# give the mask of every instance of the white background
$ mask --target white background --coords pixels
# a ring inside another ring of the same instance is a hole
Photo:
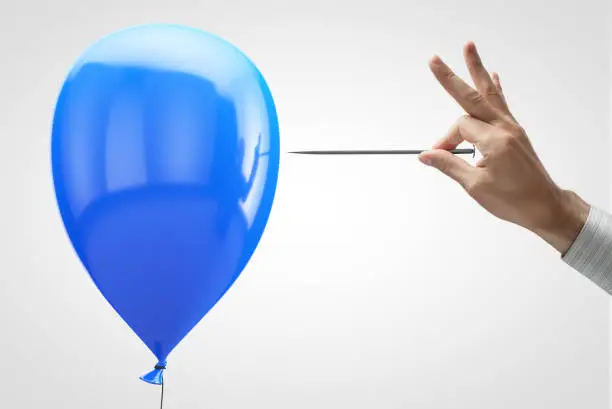
[[[576,190],[589,202],[607,208],[610,196],[608,96],[610,72],[606,1],[356,1],[135,1],[21,0],[0,4],[0,140],[0,206],[0,397],[7,408],[155,408],[160,392],[136,378],[154,365],[155,359],[101,297],[73,252],[56,209],[51,181],[49,142],[54,103],[63,79],[72,63],[89,44],[111,31],[135,24],[161,22],[185,24],[211,31],[240,47],[262,70],[275,97],[281,126],[282,149],[428,147],[463,113],[444,93],[427,70],[427,59],[436,52],[465,76],[460,47],[468,40],[475,40],[489,68],[499,71],[510,104],[556,182]],[[608,408],[609,296],[562,263],[554,251],[530,233],[491,218],[450,181],[409,157],[324,158],[283,155],[277,196],[266,233],[254,257],[235,286],[169,357],[167,408],[436,408],[568,408]]]

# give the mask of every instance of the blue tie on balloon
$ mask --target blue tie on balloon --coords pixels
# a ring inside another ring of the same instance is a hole
[[[79,58],[66,79],[57,102],[52,130],[52,170],[58,206],[67,232],[80,259],[104,297],[159,360],[154,370],[141,378],[149,383],[161,384],[168,354],[222,297],[240,274],[255,250],[268,220],[276,187],[279,162],[279,130],[274,102],[263,77],[251,61],[235,47],[218,37],[192,28],[169,25],[146,25],[115,32],[95,43]]]

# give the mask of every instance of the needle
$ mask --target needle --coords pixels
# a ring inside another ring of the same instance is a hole
[[[288,153],[299,154],[322,155],[387,155],[391,154],[404,155],[418,155],[427,150],[312,150],[310,151],[293,151]],[[454,154],[468,154],[475,155],[475,149],[455,149],[448,151]]]

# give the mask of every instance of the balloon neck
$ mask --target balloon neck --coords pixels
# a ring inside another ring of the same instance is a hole
[[[166,361],[159,361],[155,366],[153,370],[146,374],[140,377],[140,379],[148,383],[156,385],[163,385],[163,372],[166,368]]]

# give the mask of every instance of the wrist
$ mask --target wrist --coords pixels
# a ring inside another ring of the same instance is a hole
[[[533,231],[563,255],[567,252],[581,231],[588,217],[590,206],[575,193],[571,191],[559,189],[555,197],[550,205],[549,214],[551,216],[545,225],[533,230]]]

